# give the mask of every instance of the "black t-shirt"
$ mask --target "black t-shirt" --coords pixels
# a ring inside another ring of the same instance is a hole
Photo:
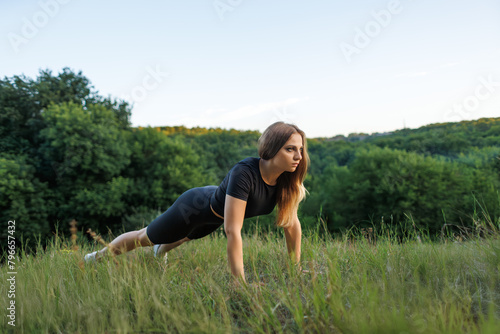
[[[211,204],[215,212],[223,216],[224,212],[225,200],[226,194],[242,200],[247,201],[245,216],[247,218],[271,213],[276,205],[277,186],[272,186],[265,183],[261,175],[259,165],[260,158],[249,157],[237,163],[229,172],[211,197]]]

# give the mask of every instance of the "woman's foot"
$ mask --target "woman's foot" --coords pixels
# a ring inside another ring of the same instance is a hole
[[[157,244],[153,246],[154,256],[157,257],[158,255],[158,251],[161,245],[162,244]]]
[[[87,254],[84,257],[84,261],[87,263],[92,263],[97,261],[97,259],[96,254],[99,252],[95,251],[94,252]]]
[[[159,250],[162,245],[163,244],[157,244],[153,246],[153,248],[154,256],[157,257],[163,256],[163,257],[163,261],[166,265],[167,261],[167,254],[169,254],[165,252],[164,255],[161,255],[163,254],[159,253]]]

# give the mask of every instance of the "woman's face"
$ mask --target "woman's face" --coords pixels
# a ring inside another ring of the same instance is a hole
[[[293,172],[295,171],[302,158],[303,147],[303,143],[302,136],[298,133],[293,133],[285,144],[271,160],[273,160],[276,166],[284,171]]]

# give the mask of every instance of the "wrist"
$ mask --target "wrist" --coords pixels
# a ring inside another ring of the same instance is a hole
[[[239,275],[237,275],[231,274],[232,278],[231,280],[233,285],[236,286],[242,286],[247,284],[246,280],[245,279],[244,274],[243,276]]]

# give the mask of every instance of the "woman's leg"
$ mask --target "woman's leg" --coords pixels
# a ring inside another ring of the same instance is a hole
[[[114,255],[118,255],[127,252],[136,248],[137,247],[152,246],[154,245],[149,239],[146,233],[146,228],[136,231],[127,232],[120,235],[108,244],[108,246],[97,252],[96,257],[97,258],[104,256],[109,249]]]
[[[187,191],[180,196],[168,210],[158,217],[145,228],[138,231],[127,232],[114,239],[109,245],[98,252],[85,255],[85,261],[91,261],[100,258],[105,255],[108,250],[117,255],[134,249],[139,246],[152,246],[155,244],[163,244],[160,248],[158,253],[163,254],[189,240],[196,239],[208,234],[223,223],[222,219],[216,217],[212,212],[210,208],[210,196],[217,187],[215,186],[208,186],[206,187],[194,188]],[[217,225],[208,227],[204,226],[206,222],[215,223]]]
[[[181,245],[185,242],[191,241],[192,240],[186,237],[176,242],[172,243],[165,244],[161,244],[156,255],[156,256],[160,257],[162,256],[171,250]]]

